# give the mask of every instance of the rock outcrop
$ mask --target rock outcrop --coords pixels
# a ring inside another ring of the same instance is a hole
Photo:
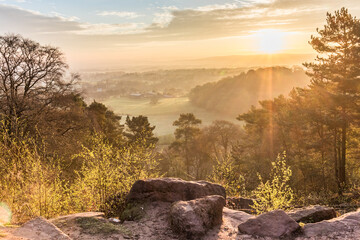
[[[62,240],[71,240],[71,238],[64,233],[58,228],[53,224],[44,218],[42,217],[38,217],[26,223],[21,227],[16,230],[13,235],[24,239],[33,240],[47,240],[51,239]]]
[[[355,212],[351,212],[330,220],[326,220],[316,223],[310,223],[305,225],[303,229],[304,235],[306,237],[318,237],[325,236],[330,238],[328,239],[338,239],[337,236],[341,237],[341,236],[350,234],[356,231],[359,232],[360,228],[360,209]]]
[[[299,224],[294,220],[287,215],[284,211],[280,210],[276,210],[266,213],[262,214],[258,216],[250,218],[246,221],[238,226],[239,232],[242,233],[256,236],[277,238],[289,236],[300,228]]]
[[[173,204],[170,211],[171,225],[173,230],[187,239],[198,239],[204,235],[205,235],[207,231],[216,226],[220,225],[222,222],[222,218],[223,208],[225,204],[225,200],[222,196],[216,195],[208,196],[189,201],[179,201]]]
[[[171,178],[153,179],[135,182],[125,202],[123,196],[118,196],[120,204],[128,204],[132,215],[131,208],[140,208],[143,217],[127,219],[123,222],[115,221],[102,213],[98,212],[79,213],[60,217],[48,221],[43,218],[37,218],[28,222],[18,229],[0,227],[0,231],[10,240],[16,240],[20,239],[29,240],[34,239],[38,240],[51,239],[63,240],[76,239],[99,240],[115,239],[124,240],[128,239],[147,240],[216,240],[289,239],[303,240],[352,239],[360,239],[360,210],[346,214],[340,217],[313,223],[308,223],[301,229],[298,222],[306,222],[317,221],[335,216],[332,208],[316,206],[293,210],[287,213],[281,210],[277,210],[256,216],[241,211],[225,208],[225,190],[222,186],[203,181],[197,182]],[[252,202],[239,200],[238,207],[243,208]]]
[[[211,183],[204,181],[186,181],[181,179],[173,178],[160,178],[154,179],[140,180],[136,181],[132,187],[126,199],[129,202],[134,202],[138,201],[142,202],[147,201],[162,201],[167,202],[186,201],[207,196],[214,195],[219,195],[226,198],[225,188],[220,185]]]
[[[287,212],[288,215],[296,221],[298,222],[309,223],[314,223],[319,222],[325,220],[331,219],[336,217],[336,213],[334,209],[332,208],[323,206],[315,205],[316,206],[311,206],[292,210],[292,211]]]

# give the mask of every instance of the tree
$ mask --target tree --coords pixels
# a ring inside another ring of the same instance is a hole
[[[324,104],[328,117],[332,120],[328,123],[333,132],[333,151],[335,171],[339,192],[340,194],[346,183],[346,172],[347,142],[349,128],[355,122],[359,115],[360,68],[360,22],[356,17],[352,17],[344,7],[333,14],[327,13],[326,24],[323,29],[317,31],[319,36],[312,36],[310,43],[315,50],[319,53],[314,62],[303,64],[308,69],[307,73],[311,78],[311,84],[310,88],[319,92],[318,98]]]
[[[107,108],[104,104],[94,101],[87,108],[88,113],[92,124],[92,129],[93,133],[103,134],[110,143],[115,146],[120,146],[123,142],[123,130],[124,126],[120,124],[121,116],[117,115],[112,111]]]
[[[205,141],[209,142],[211,146],[211,150],[217,159],[218,158],[225,159],[230,153],[232,148],[243,134],[242,130],[239,126],[227,121],[223,120],[216,120],[209,126],[202,129],[203,134],[206,136]]]
[[[128,143],[131,144],[135,142],[144,140],[145,141],[147,146],[155,145],[158,141],[158,138],[154,137],[154,135],[153,131],[155,128],[155,126],[151,126],[148,120],[148,117],[140,115],[139,116],[130,118],[131,117],[127,116],[126,121],[127,130],[124,134],[128,139]]]
[[[5,36],[0,36],[0,118],[5,121],[8,130],[12,133],[16,133],[19,127],[19,123],[26,122],[26,131],[37,124],[42,115],[51,109],[51,104],[55,102],[57,98],[73,91],[73,81],[79,77],[73,74],[71,81],[65,82],[64,77],[68,67],[64,60],[63,55],[59,49],[48,46],[43,46],[31,40],[22,37],[18,35],[7,35]]]
[[[201,123],[202,121],[201,120],[196,118],[193,113],[187,113],[185,114],[180,114],[180,116],[178,120],[174,121],[173,126],[176,126],[177,128],[175,131],[175,142],[173,142],[171,147],[175,148],[179,148],[183,151],[185,160],[186,170],[188,177],[191,176],[190,167],[191,167],[191,163],[190,150],[193,142],[195,138],[200,132],[200,128],[198,127]]]

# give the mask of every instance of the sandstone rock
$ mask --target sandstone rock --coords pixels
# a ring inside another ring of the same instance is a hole
[[[218,195],[222,196],[226,198],[225,190],[222,186],[204,181],[185,181],[180,179],[174,178],[160,178],[154,179],[140,180],[136,181],[132,187],[127,197],[127,202],[138,201],[156,201],[173,202],[182,200],[185,201],[212,195]]]
[[[182,235],[188,239],[198,239],[206,233],[210,229],[222,223],[222,214],[223,208],[225,204],[225,200],[222,196],[216,195],[208,196],[189,201],[180,201],[173,204],[170,211],[171,224],[173,231]]]
[[[247,220],[252,217],[254,216],[245,212],[231,209],[227,208],[223,208],[223,216],[226,217],[227,217],[238,222],[239,224],[246,221]]]
[[[337,218],[334,218],[330,220],[326,220],[316,223],[310,223],[305,225],[303,229],[304,234],[306,237],[327,236],[332,235],[335,233],[337,234],[342,232],[346,232],[348,233],[356,231],[354,230],[359,230],[360,226],[360,208],[358,211],[345,214]]]
[[[232,208],[230,209],[235,209],[239,210],[240,209],[252,209],[251,206],[252,205],[254,204],[254,200],[253,199],[237,197],[226,198],[227,202],[227,207]]]
[[[40,217],[37,218],[32,220],[26,223],[21,227],[16,230],[13,235],[17,237],[20,237],[24,239],[33,240],[47,240],[51,239],[62,240],[70,240],[72,239],[61,231],[61,230],[44,218]]]
[[[329,207],[321,206],[317,205],[315,206],[311,206],[303,208],[295,209],[291,211],[287,212],[287,214],[297,222],[310,223],[321,222],[319,221],[331,219],[336,217],[336,213],[334,209]]]
[[[294,232],[300,228],[299,224],[294,220],[287,215],[284,211],[280,210],[277,210],[262,214],[258,216],[250,218],[246,221],[238,226],[239,232],[251,235],[259,236],[264,237],[270,237],[277,238],[291,235]]]

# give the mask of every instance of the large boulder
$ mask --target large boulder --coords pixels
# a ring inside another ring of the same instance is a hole
[[[222,224],[222,216],[223,208],[225,204],[225,200],[222,196],[216,195],[208,196],[189,201],[179,201],[173,204],[170,211],[171,224],[173,231],[181,235],[187,239],[198,239],[202,237],[207,231],[218,225]]]
[[[24,239],[33,240],[47,240],[51,239],[62,240],[71,240],[71,238],[65,234],[58,228],[53,224],[44,218],[42,217],[38,217],[26,223],[21,227],[17,229],[16,230],[13,235]]]
[[[286,213],[297,222],[310,223],[321,222],[319,221],[331,219],[336,217],[336,213],[334,209],[332,208],[323,206],[315,205],[316,206],[311,206],[292,210]]]
[[[347,234],[355,232],[359,234],[360,226],[360,208],[358,211],[345,214],[337,218],[334,218],[330,220],[326,220],[316,223],[310,223],[305,225],[303,229],[304,235],[307,237],[318,237],[325,236],[334,237],[330,239],[337,239],[336,236],[340,234]],[[358,237],[353,239],[359,239]]]
[[[277,238],[289,236],[300,228],[299,224],[294,220],[287,215],[283,210],[277,210],[262,214],[258,216],[250,218],[246,221],[238,226],[239,232],[242,233],[256,236]]]
[[[159,178],[156,179],[139,180],[135,182],[126,198],[127,202],[131,202],[158,201],[170,202],[183,201],[193,200],[194,199],[212,195],[219,195],[226,198],[225,188],[220,185],[211,183],[204,181],[185,181],[181,179],[173,178]]]

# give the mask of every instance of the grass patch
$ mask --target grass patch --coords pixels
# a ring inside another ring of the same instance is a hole
[[[88,217],[81,217],[76,219],[76,223],[81,227],[83,233],[90,234],[90,235],[95,234],[104,234],[104,235],[120,233],[126,235],[131,235],[131,232],[123,226],[122,225],[114,224],[110,223],[105,220],[96,218]]]
[[[140,204],[128,204],[124,211],[122,213],[120,217],[121,222],[126,221],[137,221],[139,220],[145,216],[145,213],[144,206]]]

